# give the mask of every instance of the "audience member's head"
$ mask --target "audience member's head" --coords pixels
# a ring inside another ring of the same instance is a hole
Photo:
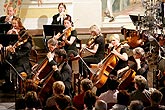
[[[144,107],[142,102],[138,100],[135,100],[131,101],[129,106],[129,110],[143,110]]]
[[[25,82],[24,86],[25,92],[26,93],[29,91],[37,91],[38,87],[39,86],[35,83],[34,82],[32,79],[27,79]]]
[[[134,80],[135,82],[135,88],[138,90],[142,91],[146,88],[147,82],[147,80],[145,79],[146,78],[141,75],[136,75]]]
[[[71,105],[71,98],[69,96],[63,95],[58,95],[56,98],[56,103],[59,109],[62,110],[63,110],[67,107]]]
[[[81,85],[82,89],[84,92],[88,90],[92,90],[93,86],[93,82],[89,79],[85,78],[87,79],[83,79],[81,82]]]
[[[151,102],[151,105],[159,105],[162,99],[163,95],[159,90],[154,90],[151,94],[150,98]]]
[[[73,106],[69,106],[64,109],[66,110],[78,110]]]
[[[109,90],[116,90],[118,88],[119,82],[117,80],[113,79],[112,80],[108,80],[108,86]]]
[[[53,84],[52,89],[53,87],[53,94],[55,95],[56,94],[61,95],[59,94],[64,94],[65,88],[65,86],[63,82],[61,81],[55,81]]]
[[[130,97],[129,93],[125,90],[120,90],[118,94],[117,95],[117,102],[118,104],[128,106],[129,105]]]
[[[34,91],[30,91],[26,93],[25,99],[25,103],[27,108],[35,108],[36,106],[37,101],[38,103],[38,97],[36,92]]]
[[[105,101],[101,100],[97,100],[95,104],[95,110],[107,110],[107,103]]]
[[[95,106],[96,98],[96,94],[94,94],[91,90],[87,90],[84,95],[84,103],[86,107],[86,108],[91,109]]]

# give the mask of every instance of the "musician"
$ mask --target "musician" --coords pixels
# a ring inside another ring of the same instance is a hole
[[[13,7],[9,5],[7,8],[7,12],[5,16],[0,17],[0,23],[4,23],[11,24],[12,19],[16,17],[15,15],[14,17],[15,11]]]
[[[133,61],[135,64],[136,65],[131,68],[134,70],[135,70],[137,75],[141,75],[145,77],[147,80],[147,74],[149,70],[149,65],[145,57],[145,50],[144,52],[143,48],[139,47],[137,47],[133,49],[133,56],[131,56],[129,57],[129,61]]]
[[[67,16],[64,20],[64,25],[66,29],[63,31],[65,31],[63,36],[62,36],[59,34],[58,34],[55,36],[53,38],[59,41],[61,41],[61,45],[66,51],[69,57],[72,56],[76,56],[78,51],[76,46],[77,38],[77,31],[74,29],[72,19],[71,21],[71,16]]]
[[[31,50],[33,45],[32,44],[32,39],[31,35],[27,32],[22,24],[22,23],[20,18],[13,18],[12,21],[12,29],[7,32],[9,34],[18,34],[18,38],[19,40],[17,42],[6,47],[6,49],[8,53],[7,60],[15,67],[16,71],[20,74],[23,72],[24,72],[29,76],[31,76],[31,68],[29,58]],[[6,78],[5,80],[7,84],[8,83],[11,81],[16,85],[16,82],[17,74],[12,68],[9,72],[9,70],[7,71],[8,75],[7,73]],[[11,75],[13,80],[12,80],[8,77],[11,77]],[[19,77],[18,77],[19,79],[21,78]]]
[[[59,48],[58,41],[53,38],[50,38],[47,42],[48,47],[49,51],[49,52],[53,52],[54,50]]]
[[[67,13],[66,15],[66,5],[63,3],[59,3],[58,7],[58,11],[59,13],[53,16],[53,19],[52,24],[59,24],[63,25],[64,24],[63,21],[68,15]]]
[[[88,65],[87,66],[90,66],[90,64],[96,64],[100,62],[104,57],[104,46],[105,48],[104,38],[102,34],[101,35],[101,30],[98,26],[94,25],[92,25],[89,30],[92,37],[94,37],[93,43],[92,44],[87,46],[81,50],[83,52],[85,50],[89,51],[89,52],[94,54],[95,55],[88,56],[83,58],[84,62]],[[80,59],[79,65],[80,71],[78,72],[82,73],[82,74],[84,78],[88,77],[89,73],[89,71],[86,66],[86,65],[85,66],[81,60]]]
[[[51,64],[54,71],[54,72],[53,76],[56,81],[58,81],[59,80],[64,82],[65,86],[65,90],[64,94],[66,95],[70,95],[68,96],[72,97],[71,92],[71,86],[72,82],[71,84],[72,74],[72,70],[70,66],[67,61],[67,54],[65,50],[63,49],[58,49],[56,50],[55,51],[55,55],[54,55],[50,53],[47,54],[48,60],[49,58],[49,63]],[[54,58],[55,60],[52,59]]]
[[[118,61],[117,60],[117,64],[113,67],[112,71],[110,71],[109,77],[105,84],[100,88],[97,91],[97,95],[99,95],[103,92],[107,91],[108,90],[107,86],[108,86],[110,81],[107,81],[113,79],[117,79],[121,72],[122,73],[124,71],[128,64],[128,54],[126,53],[126,49],[123,45],[123,44],[120,43],[120,38],[118,34],[114,34],[112,35],[111,35],[109,39],[111,39],[108,41],[110,41],[113,47],[112,46],[110,54],[112,54],[116,56]],[[99,64],[99,67],[102,67],[102,60]]]

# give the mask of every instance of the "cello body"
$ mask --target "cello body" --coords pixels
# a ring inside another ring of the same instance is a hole
[[[125,72],[127,73],[123,73],[125,74],[120,78],[118,80],[119,84],[118,88],[120,89],[118,90],[123,90],[128,86],[129,86],[130,83],[133,82],[134,78],[135,78],[136,72],[132,69],[130,67],[130,69]]]
[[[52,95],[52,86],[55,81],[53,77],[53,75],[54,71],[49,63],[47,58],[45,58],[42,62],[37,68],[35,71],[33,71],[35,74],[33,78],[32,79],[34,83],[38,85],[38,87],[39,87],[37,91],[38,96],[40,99],[43,105],[44,105],[47,103],[44,101],[48,100],[46,99]]]
[[[48,60],[46,57],[33,71],[34,75],[32,79],[36,84],[40,84],[39,83],[40,80],[45,78],[49,72],[50,73],[52,71],[52,67],[49,65]]]
[[[117,56],[113,55],[111,55],[106,62],[105,62],[103,67],[97,71],[96,72],[91,78],[92,81],[97,88],[101,88],[106,82],[108,78],[110,73],[114,68],[117,64],[118,63],[118,59]]]
[[[112,71],[113,69],[114,71],[114,69],[118,63],[119,59],[116,55],[110,52],[102,61],[102,67],[97,70],[99,71],[96,71],[96,73],[92,75],[91,79],[93,83],[97,88],[101,88],[106,82],[110,75]],[[119,52],[121,49],[121,45],[122,45],[128,41],[124,41],[120,43],[120,45],[115,49]],[[114,78],[114,75],[113,76]]]
[[[55,79],[53,77],[54,70],[53,70],[45,77],[47,77],[45,81],[43,83],[42,87],[38,93],[38,96],[43,104],[44,106],[46,103],[47,98],[49,98],[53,93],[52,87],[54,82],[55,82]]]

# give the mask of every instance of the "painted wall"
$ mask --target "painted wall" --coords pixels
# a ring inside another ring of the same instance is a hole
[[[72,16],[75,27],[83,28],[84,27],[90,27],[90,25],[95,24],[102,26],[102,22],[104,17],[104,14],[103,14],[106,8],[106,0],[42,0],[44,4],[40,5],[39,6],[37,0],[23,0],[19,16],[22,20],[24,25],[27,29],[42,29],[42,26],[45,24],[51,24],[52,20],[52,16],[58,12],[57,7],[60,2],[64,2],[66,4],[67,8],[67,13],[71,15]],[[128,5],[134,1],[141,1],[139,0],[115,0],[115,2],[113,5],[113,11],[116,12],[122,10],[128,6]],[[5,14],[4,12],[3,5],[5,0],[0,0],[0,15],[4,15]]]

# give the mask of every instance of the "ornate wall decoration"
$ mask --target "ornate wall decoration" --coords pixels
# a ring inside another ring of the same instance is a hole
[[[12,5],[14,8],[16,12],[16,16],[19,16],[20,8],[23,0],[5,0],[4,7],[4,11],[6,11],[6,8],[10,5]]]
[[[5,0],[4,7],[4,11],[6,11],[6,8],[10,5],[12,5],[14,8],[16,12],[16,16],[19,16],[21,5],[23,1],[24,0]],[[39,7],[42,3],[42,0],[37,0],[38,4]]]

